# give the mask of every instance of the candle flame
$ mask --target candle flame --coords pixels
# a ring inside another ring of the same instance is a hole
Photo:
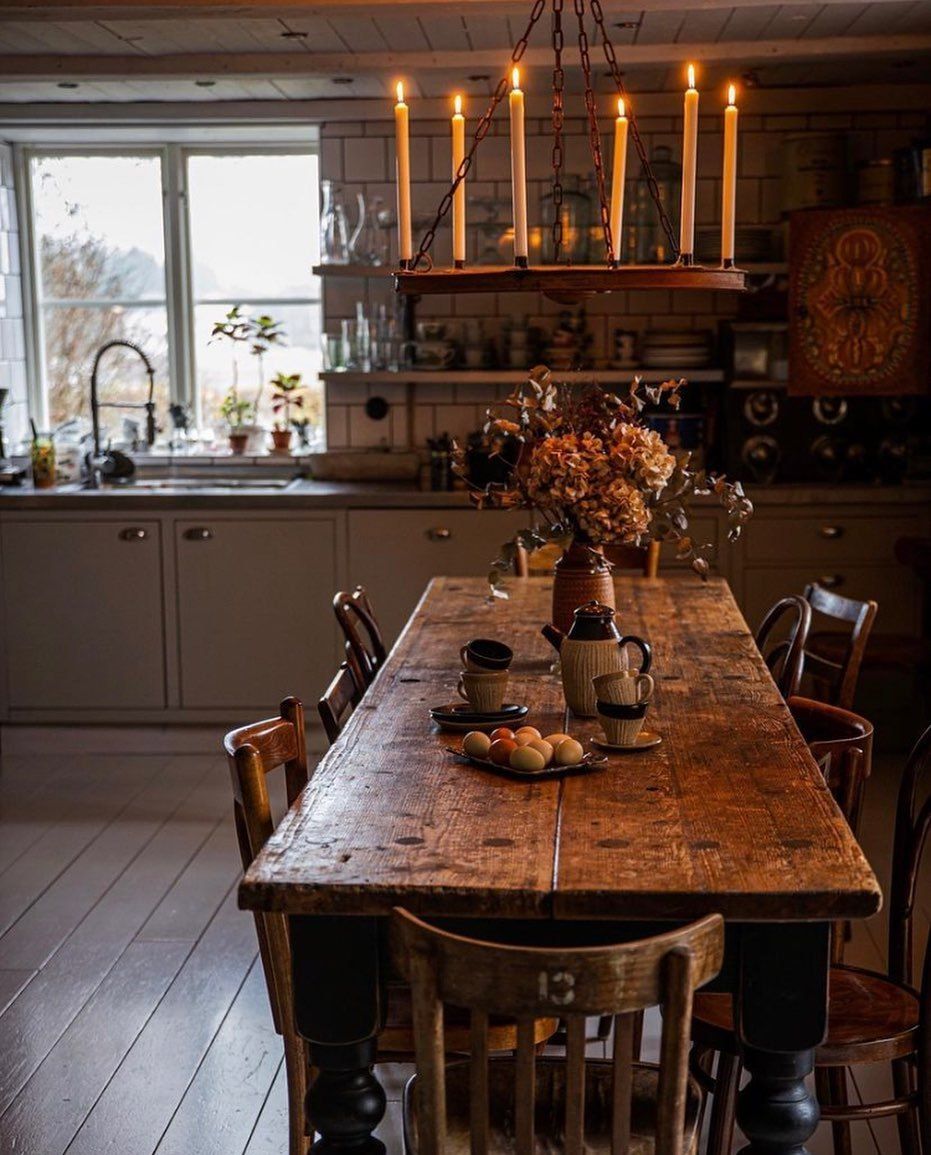
[[[625,102],[623,98],[618,98],[618,117],[622,118],[626,116],[625,106]]]
[[[398,80],[396,87],[397,102],[401,105],[404,101],[404,97],[403,82]]]
[[[514,90],[518,90],[520,86],[520,78],[519,69],[515,66],[512,71],[512,87]]]
[[[457,94],[454,98],[454,111],[456,115],[460,115],[462,111],[462,99],[461,95]]]
[[[688,86],[691,90],[695,88],[695,66],[689,63],[687,72],[688,76]]]
[[[731,83],[728,87],[727,97],[729,106],[734,106],[736,101],[736,86]]]

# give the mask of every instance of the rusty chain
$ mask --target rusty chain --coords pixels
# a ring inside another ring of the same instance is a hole
[[[630,102],[618,63],[614,47],[606,31],[602,6],[600,0],[589,0],[591,12],[600,34],[604,54],[619,95],[625,100],[625,109],[631,135],[651,197],[657,211],[659,221],[669,243],[672,259],[675,260],[679,254],[678,241],[672,224],[663,204],[658,184],[638,128],[635,111]]]
[[[563,240],[563,221],[562,217],[563,191],[561,176],[563,160],[562,134],[564,119],[563,94],[564,86],[564,72],[562,66],[562,51],[564,44],[562,25],[563,0],[553,0],[553,22],[552,39],[554,55],[552,120],[553,132],[552,166],[553,170],[553,184],[552,189],[554,216],[552,224],[552,237],[555,263],[559,263]]]
[[[429,261],[428,253],[440,224],[449,211],[456,191],[470,170],[478,146],[488,133],[494,113],[507,92],[510,79],[510,69],[508,74],[499,80],[488,107],[478,123],[468,152],[463,159],[449,188],[441,201],[432,223],[422,239],[417,252],[410,266],[413,271],[425,257]],[[535,0],[526,29],[515,45],[510,57],[511,67],[516,66],[522,58],[527,47],[530,34],[546,7],[547,0]]]
[[[585,84],[584,98],[588,116],[590,149],[595,172],[601,222],[605,243],[607,263],[611,266],[614,262],[614,250],[610,224],[610,215],[606,194],[600,132],[597,117],[597,111],[591,77],[591,65],[587,35],[584,22],[585,8],[585,0],[574,0],[574,8],[578,23],[578,43]]]

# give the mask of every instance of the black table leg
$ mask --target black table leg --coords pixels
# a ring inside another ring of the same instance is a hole
[[[372,1134],[385,1114],[386,1096],[373,1070],[377,1049],[376,1035],[382,1023],[383,991],[380,970],[378,923],[373,919],[350,917],[291,917],[290,926],[295,1012],[298,1032],[309,1041],[311,1061],[318,1072],[307,1098],[308,1115],[320,1137],[311,1149],[317,1155],[385,1155],[385,1145]]]
[[[737,1122],[750,1142],[739,1155],[809,1155],[805,1144],[816,1129],[820,1116],[818,1103],[805,1081],[813,1068],[814,1048],[822,1041],[826,1027],[830,927],[823,924],[762,924],[743,927],[741,939],[739,995],[737,1001],[743,1065],[752,1077],[738,1097]]]

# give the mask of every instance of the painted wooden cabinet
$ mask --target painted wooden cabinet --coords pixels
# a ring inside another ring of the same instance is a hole
[[[372,598],[389,645],[396,639],[432,576],[487,575],[500,545],[529,523],[528,512],[477,511],[470,509],[446,510],[386,510],[351,510],[348,515],[349,573],[350,584],[364,584]]]
[[[6,520],[2,526],[4,641],[8,702],[10,709],[67,711],[72,718],[105,705],[111,711],[165,708],[166,702],[165,632],[163,605],[161,526],[157,519],[97,520],[64,516],[59,520]]]
[[[272,711],[283,695],[292,693],[312,705],[326,687],[338,663],[335,620],[330,605],[339,583],[337,515],[280,518],[253,516],[233,517],[211,516],[175,522],[173,543],[176,565],[180,707],[188,710],[235,709]]]

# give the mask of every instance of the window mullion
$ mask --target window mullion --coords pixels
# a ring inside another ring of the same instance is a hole
[[[14,145],[14,177],[16,188],[16,199],[20,210],[19,221],[20,254],[27,382],[27,404],[30,415],[39,429],[48,429],[50,422],[44,361],[45,357],[43,323],[33,212],[33,200],[29,152],[23,145]]]
[[[172,400],[199,409],[193,378],[193,320],[191,304],[188,216],[183,150],[177,145],[166,145],[163,154],[163,215],[165,235],[167,304],[169,335],[169,360]]]

